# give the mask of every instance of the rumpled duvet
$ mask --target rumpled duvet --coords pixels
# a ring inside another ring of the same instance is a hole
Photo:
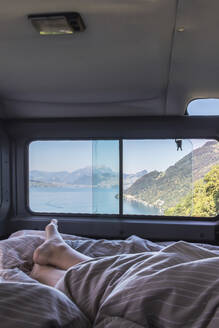
[[[13,325],[13,327],[60,327],[129,328],[152,327],[161,328],[190,328],[219,328],[219,252],[217,246],[191,244],[182,241],[173,243],[155,243],[133,236],[124,241],[95,240],[65,235],[66,242],[71,246],[87,255],[92,256],[93,259],[71,267],[66,273],[63,279],[58,282],[56,289],[45,286],[27,276],[32,264],[32,254],[36,246],[43,242],[43,234],[34,235],[34,232],[23,232],[15,233],[7,240],[0,242],[0,294],[2,303],[9,293],[7,286],[11,284],[11,291],[19,285],[20,291],[9,306],[15,306],[19,303],[18,313],[14,313],[14,321],[22,307],[22,302],[29,300],[28,307],[30,313],[28,317],[24,314],[19,316],[19,320],[23,320],[23,325]],[[4,314],[0,306],[0,316],[1,322],[5,320],[1,327],[12,327],[12,321],[9,314]],[[50,316],[45,316],[43,308],[49,307]],[[40,312],[45,317],[43,322],[38,321]],[[24,244],[29,245],[28,251]],[[5,260],[8,255],[9,262]],[[14,272],[11,276],[10,269]],[[5,249],[6,258],[3,254]],[[28,293],[28,298],[24,292]]]
[[[212,252],[184,242],[178,242],[164,248],[161,251],[126,255],[128,254],[95,259],[73,267],[67,272],[63,280],[59,282],[57,287],[78,305],[82,312],[86,315],[96,328],[109,327],[166,327],[170,328],[177,327],[219,327],[219,257]]]

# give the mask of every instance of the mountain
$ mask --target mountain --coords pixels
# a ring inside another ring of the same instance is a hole
[[[86,168],[76,170],[72,172],[63,171],[55,172],[50,172],[35,170],[30,171],[29,180],[30,178],[30,185],[33,186],[44,186],[44,184],[47,188],[49,186],[53,187],[58,186],[84,185],[90,185],[91,183],[92,171],[90,167],[84,167]]]
[[[196,149],[195,149],[193,153],[193,173],[194,181],[196,181],[204,177],[205,174],[210,170],[212,166],[218,164],[219,162],[219,142],[215,141],[210,141],[206,143],[201,147]]]
[[[124,198],[128,200],[134,200],[142,203],[146,205],[158,207],[163,211],[175,205],[192,190],[194,182],[204,177],[204,176],[211,168],[215,164],[219,163],[219,143],[215,141],[209,141],[201,147],[196,149],[171,166],[164,172],[153,171],[144,175],[132,184],[129,188],[124,191]]]
[[[30,178],[30,187],[56,187],[63,188],[61,187],[76,188],[80,188],[94,186],[105,188],[111,188],[119,185],[118,184],[119,178],[118,173],[107,167],[101,166],[92,170],[92,167],[87,167],[70,172],[64,171],[54,172],[50,172],[35,170],[30,171],[29,180]],[[135,182],[138,178],[147,173],[148,171],[144,170],[133,174],[124,174],[124,183],[126,189]]]
[[[147,170],[143,170],[141,171],[140,171],[134,174],[128,174],[124,173],[123,176],[123,185],[124,189],[126,189],[130,187],[136,180],[148,173]]]

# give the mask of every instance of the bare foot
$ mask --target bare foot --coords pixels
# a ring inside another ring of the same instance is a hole
[[[50,266],[43,266],[36,264],[34,264],[33,268],[30,274],[30,277],[40,282],[41,283],[54,287],[59,280],[63,277],[66,271],[60,270]]]
[[[57,220],[51,220],[51,222],[46,226],[45,230],[46,234],[46,238],[45,242],[34,251],[33,258],[34,263],[38,264],[42,266],[49,265],[62,270],[66,270],[75,265],[81,262],[92,259],[91,258],[73,249],[68,245],[64,241],[58,231],[57,226]]]
[[[50,265],[57,266],[59,262],[60,257],[65,250],[69,247],[64,241],[59,233],[57,229],[57,221],[58,220],[54,219],[46,226],[45,230],[46,234],[46,241],[35,250],[33,255],[33,259],[34,263],[41,265]]]

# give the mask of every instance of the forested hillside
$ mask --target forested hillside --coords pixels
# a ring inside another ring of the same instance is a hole
[[[165,211],[165,215],[176,216],[184,215],[189,216],[207,217],[216,216],[219,212],[219,165],[215,165],[203,178],[196,182],[194,188],[193,192],[191,192],[184,198],[174,207],[170,208]]]
[[[171,166],[164,172],[153,171],[143,176],[135,182],[132,186],[125,190],[124,195],[125,199],[138,201],[148,206],[152,206],[159,207],[162,213],[171,207],[175,206],[188,195],[193,193],[194,183],[205,176],[213,166],[219,163],[219,143],[215,141],[209,141],[201,147],[196,149]]]

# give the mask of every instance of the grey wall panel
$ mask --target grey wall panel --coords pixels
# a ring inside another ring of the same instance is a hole
[[[159,138],[219,138],[219,117],[171,117],[167,118],[161,117],[154,118],[150,117],[143,117],[139,118],[126,118],[54,120],[33,120],[7,121],[7,130],[13,144],[12,151],[12,162],[14,167],[13,174],[13,205],[9,222],[9,231],[13,231],[19,229],[43,229],[46,223],[51,217],[47,215],[31,214],[26,207],[27,186],[26,185],[28,177],[27,170],[27,148],[29,141],[37,139],[78,139],[101,138],[126,138],[135,139],[146,138],[150,139]],[[123,238],[133,234],[137,234],[148,238],[165,240],[166,239],[183,239],[201,241],[214,241],[216,236],[217,222],[209,221],[205,219],[193,221],[184,218],[184,221],[159,217],[155,217],[141,218],[137,217],[132,219],[124,216],[123,218],[107,216],[105,217],[99,215],[95,217],[85,216],[76,217],[73,215],[65,215],[51,215],[60,219],[62,232],[74,233],[96,237]]]
[[[103,217],[98,218],[86,218],[88,217],[79,218],[74,216],[67,218],[60,216],[53,216],[57,218],[59,225],[59,230],[64,233],[73,234],[95,238],[109,238],[122,239],[134,235],[144,238],[157,241],[162,240],[185,240],[197,242],[216,242],[216,236],[218,228],[217,222],[205,222],[197,220],[187,220],[181,221],[177,220],[157,219],[139,219],[135,220],[131,219],[125,219],[121,220],[113,218],[109,218],[107,219]],[[23,229],[34,230],[44,230],[46,224],[50,221],[51,216],[45,216],[43,217],[37,216],[15,217],[12,218],[8,227],[8,233]]]
[[[11,200],[11,190],[10,185],[11,181],[10,166],[9,159],[10,161],[10,149],[9,140],[6,133],[4,129],[4,126],[2,122],[0,122],[0,189],[1,187],[0,194],[0,236],[5,234],[6,232],[6,222],[10,208]]]
[[[219,135],[219,117],[193,117],[186,116],[182,117],[140,117],[118,118],[97,118],[79,119],[35,120],[7,120],[7,129],[10,136],[12,138],[18,142],[26,142],[31,139],[42,138],[113,138],[153,138],[157,139],[162,138],[172,138],[181,137],[187,138],[191,137],[196,138],[212,138]]]

